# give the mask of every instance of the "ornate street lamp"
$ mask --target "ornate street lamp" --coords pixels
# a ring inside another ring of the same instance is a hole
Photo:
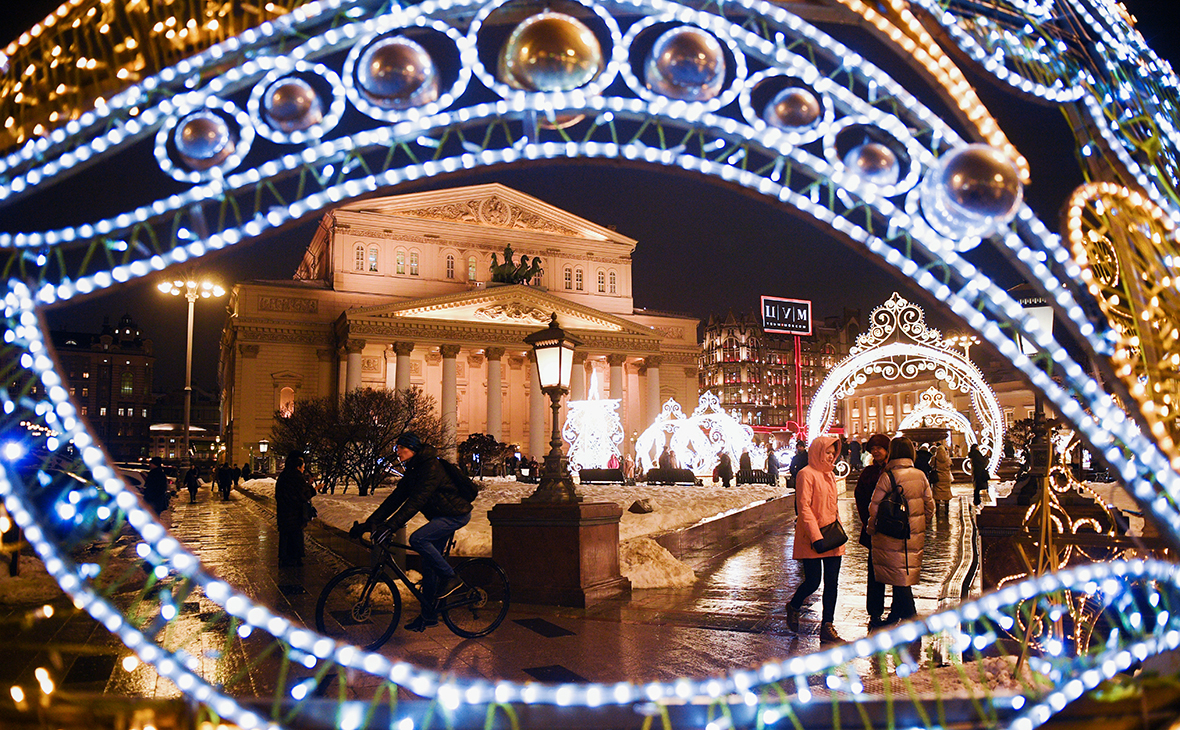
[[[559,326],[554,312],[548,327],[524,338],[525,343],[532,346],[542,391],[551,399],[552,418],[551,449],[545,458],[539,485],[535,492],[523,501],[559,503],[579,502],[583,499],[577,492],[566,467],[566,461],[562,453],[559,421],[561,397],[569,392],[574,349],[582,342],[564,332]]]
[[[175,296],[184,295],[188,302],[187,341],[186,359],[183,448],[182,466],[191,466],[190,443],[191,413],[191,381],[192,349],[195,301],[200,298],[222,297],[226,292],[219,284],[206,280],[199,281],[190,276],[184,279],[161,282],[158,286],[160,291]]]

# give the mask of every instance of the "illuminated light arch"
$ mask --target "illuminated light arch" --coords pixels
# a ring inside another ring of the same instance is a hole
[[[969,420],[961,413],[954,409],[943,393],[933,386],[920,394],[918,403],[911,412],[902,419],[897,430],[901,431],[926,425],[933,427],[945,427],[964,434],[968,446],[976,444],[979,440]]]
[[[922,310],[895,292],[885,303],[874,309],[869,318],[869,329],[858,337],[848,356],[832,368],[813,396],[807,419],[807,434],[825,434],[834,420],[836,407],[872,377],[881,377],[890,381],[909,380],[931,374],[952,389],[970,396],[973,414],[980,425],[979,448],[989,460],[989,473],[995,473],[1001,459],[1004,428],[1003,412],[994,393],[976,366],[952,343],[943,339],[939,332],[926,326]]]
[[[1119,474],[1173,547],[1180,547],[1180,449],[1161,418],[1154,395],[1117,399],[961,252],[982,244],[994,248],[1055,307],[1058,321],[1106,378],[1118,378],[1110,321],[1079,275],[1086,266],[1026,207],[987,239],[948,240],[924,222],[919,184],[940,158],[968,142],[915,96],[864,58],[784,9],[754,0],[730,0],[712,12],[662,1],[580,2],[595,19],[606,53],[603,84],[588,91],[523,92],[500,83],[479,52],[480,26],[504,2],[428,2],[373,17],[367,2],[320,0],[232,36],[187,45],[200,51],[164,66],[89,104],[81,94],[42,128],[14,121],[30,138],[0,159],[0,205],[12,206],[130,152],[161,129],[201,109],[219,110],[244,133],[267,124],[257,106],[233,102],[281,67],[317,68],[333,99],[357,99],[354,82],[337,63],[359,40],[413,28],[432,33],[460,69],[436,106],[371,115],[354,130],[331,129],[321,139],[254,146],[237,167],[179,181],[166,175],[175,163],[164,148],[159,181],[136,175],[137,191],[176,190],[124,212],[60,228],[0,233],[6,275],[4,361],[13,377],[0,394],[2,427],[26,420],[61,434],[45,440],[49,454],[33,476],[2,466],[0,492],[6,507],[66,592],[179,688],[245,728],[268,723],[201,675],[192,657],[161,644],[152,630],[170,621],[165,602],[144,601],[137,610],[155,613],[145,625],[95,585],[93,568],[73,562],[67,546],[110,528],[108,521],[125,517],[141,538],[145,560],[222,607],[238,631],[271,636],[283,655],[307,667],[329,663],[374,676],[455,709],[463,704],[536,703],[584,706],[741,696],[759,724],[775,709],[759,699],[758,687],[786,680],[804,698],[808,675],[826,672],[829,686],[842,687],[855,658],[886,653],[921,636],[983,617],[1002,625],[1022,600],[1072,587],[1118,601],[1133,586],[1172,607],[1180,602],[1180,574],[1173,565],[1152,561],[1093,565],[1028,580],[951,611],[879,634],[880,639],[733,671],[723,677],[608,686],[488,683],[447,676],[324,640],[249,600],[203,570],[198,561],[162,528],[119,478],[70,400],[38,319],[38,308],[134,280],[313,216],[341,202],[424,177],[521,162],[597,158],[681,168],[797,210],[945,305],[1012,362]],[[1170,217],[1176,217],[1177,134],[1167,110],[1177,108],[1177,77],[1152,54],[1126,19],[1106,4],[1058,0],[1103,40],[1092,59],[1107,66],[1073,75],[1065,49],[1043,48],[1047,72],[1086,90],[1075,102],[1008,74],[1018,91],[1075,106],[1078,148],[1092,176],[1138,187]],[[691,24],[715,36],[733,66],[720,97],[706,101],[672,100],[646,90],[627,55],[643,30],[659,24]],[[1036,669],[1054,679],[1054,689],[1029,700],[1012,722],[1031,729],[1132,660],[1177,646],[1178,611],[1128,628],[1093,657],[1037,659]],[[823,124],[805,134],[768,125],[749,100],[756,82],[810,85],[824,108]],[[907,159],[897,184],[864,180],[838,155],[837,133],[851,125],[871,129]],[[1029,0],[998,0],[1017,37],[1055,21],[1046,4]],[[68,440],[81,450],[75,466],[93,476],[94,484],[79,490],[47,467]],[[969,55],[974,19],[921,0]],[[9,50],[39,58],[68,24],[53,20]],[[899,48],[928,43],[927,58],[946,58],[907,19]],[[72,0],[60,20],[113,4]],[[1041,354],[1033,361],[1016,346],[1018,334],[1035,343]],[[6,74],[5,101],[40,112],[47,104],[20,104]],[[26,64],[1,57],[0,73],[21,74]],[[1152,311],[1149,300],[1129,302],[1135,317]],[[468,95],[457,91],[488,79],[493,86]],[[965,82],[952,80],[942,91],[954,95]],[[1151,118],[1146,130],[1121,119]],[[998,145],[983,119],[975,128]],[[169,41],[158,36],[140,40],[166,48]],[[105,68],[121,69],[124,62],[112,55]],[[1164,314],[1175,321],[1176,307],[1166,301]]]
[[[707,391],[698,398],[698,405],[690,416],[685,416],[679,404],[673,398],[666,401],[659,416],[636,440],[637,464],[642,472],[656,467],[663,448],[667,445],[680,467],[692,471],[695,476],[704,477],[712,475],[722,453],[728,453],[736,474],[741,453],[749,452],[752,464],[765,463],[767,456],[766,447],[754,443],[754,430],[733,415],[725,411],[716,395]]]

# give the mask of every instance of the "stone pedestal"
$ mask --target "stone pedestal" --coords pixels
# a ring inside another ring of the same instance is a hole
[[[619,526],[622,509],[613,502],[579,503],[508,503],[495,505],[489,513],[492,535],[493,557],[507,572],[514,602],[584,608],[607,599],[630,596],[630,581],[620,574],[618,554]]]

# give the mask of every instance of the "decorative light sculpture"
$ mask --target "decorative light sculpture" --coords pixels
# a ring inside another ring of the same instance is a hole
[[[655,421],[641,434],[636,442],[637,461],[639,469],[644,472],[657,466],[660,453],[666,445],[681,467],[692,471],[695,476],[710,476],[722,453],[728,453],[735,469],[744,450],[752,453],[761,447],[760,459],[765,460],[764,447],[755,446],[753,429],[723,409],[717,396],[708,391],[700,396],[697,407],[689,417],[685,417],[678,403],[673,398],[667,401]]]
[[[563,439],[570,444],[568,459],[570,473],[583,469],[599,469],[608,467],[613,456],[621,462],[621,454],[619,446],[623,441],[624,433],[618,411],[621,400],[617,399],[599,399],[598,392],[597,372],[593,371],[589,389],[590,399],[568,402],[568,412],[562,431]]]
[[[194,325],[195,303],[200,298],[222,297],[226,292],[220,285],[208,280],[197,280],[189,276],[188,278],[161,282],[158,286],[159,291],[176,296],[184,295],[188,303],[185,385],[184,420],[182,449],[183,453],[182,463],[185,467],[192,463],[190,449],[191,415],[191,401],[192,389],[191,382],[193,329]]]
[[[541,389],[551,400],[552,417],[551,448],[544,461],[538,488],[523,501],[534,502],[564,503],[581,501],[569,474],[561,448],[562,444],[560,433],[560,403],[562,396],[568,393],[572,370],[572,361],[574,350],[581,342],[564,331],[558,326],[556,313],[553,313],[548,327],[526,337],[524,341],[532,347]]]

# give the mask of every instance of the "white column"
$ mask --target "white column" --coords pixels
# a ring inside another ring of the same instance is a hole
[[[386,348],[383,352],[385,363],[385,386],[387,390],[392,390],[396,388],[396,381],[395,377],[396,369],[396,354],[392,349]]]
[[[650,356],[645,359],[646,369],[646,405],[647,411],[643,425],[644,428],[651,425],[659,414],[661,409],[660,396],[660,366],[662,362],[662,356]]]
[[[624,363],[627,356],[616,353],[608,355],[609,371],[609,398],[620,400],[619,416],[625,430],[637,430],[637,425],[629,421],[628,403],[624,399]]]
[[[487,415],[486,432],[498,441],[502,441],[502,358],[506,349],[502,347],[490,347],[486,349],[487,361],[487,404],[486,411]]]
[[[530,358],[529,430],[529,455],[538,462],[542,462],[547,452],[545,447],[549,434],[546,428],[547,399],[541,390],[539,372],[534,358]]]
[[[414,347],[414,343],[410,342],[395,342],[392,347],[396,355],[396,370],[395,385],[396,389],[401,390],[408,388],[410,385],[410,355]]]
[[[337,384],[338,396],[343,396],[346,391],[347,373],[347,353],[344,348],[340,348],[337,352],[338,373],[337,374]]]
[[[589,397],[586,391],[586,377],[585,379],[587,357],[585,352],[575,352],[573,358],[571,376],[569,401],[576,401],[585,400]]]
[[[449,442],[454,442],[457,432],[457,378],[456,359],[461,346],[454,344],[440,346],[442,361],[441,418],[445,436]],[[445,455],[448,460],[455,461],[456,451],[452,446],[447,451]]]

